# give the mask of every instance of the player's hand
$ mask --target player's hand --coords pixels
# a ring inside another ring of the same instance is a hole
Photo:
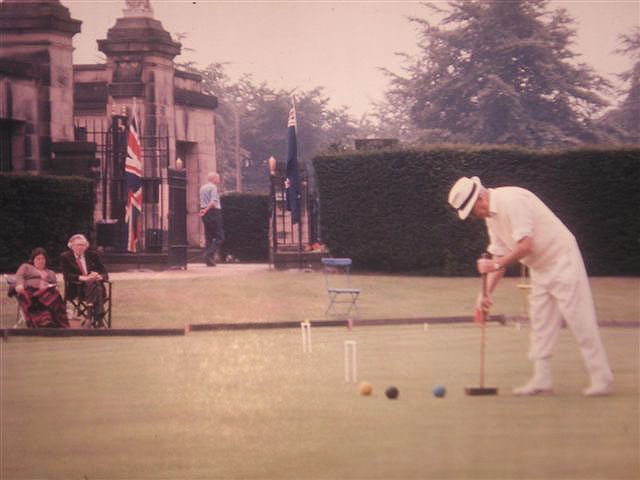
[[[484,311],[484,312],[488,313],[493,303],[491,298],[490,295],[483,296],[483,294],[479,292],[476,302],[476,310]]]
[[[487,259],[478,259],[477,262],[477,267],[478,271],[480,274],[484,274],[492,272],[496,270],[495,265],[495,260]]]

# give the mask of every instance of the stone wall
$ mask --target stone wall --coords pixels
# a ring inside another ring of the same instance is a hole
[[[12,129],[11,147],[12,151],[12,166],[15,171],[21,171],[32,170],[36,167],[39,156],[39,143],[35,128],[38,124],[38,90],[36,78],[22,74],[16,75],[15,70],[17,66],[16,62],[10,62],[10,66],[4,62],[0,61],[0,119],[4,119],[8,128]],[[3,66],[10,67],[5,70]]]
[[[40,171],[51,158],[51,147],[54,142],[74,141],[73,116],[73,99],[72,40],[74,35],[80,31],[81,22],[71,18],[68,9],[56,1],[29,2],[14,0],[6,0],[0,4],[0,29],[2,36],[0,59],[6,62],[28,65],[31,70],[29,77],[35,81],[27,86],[20,74],[8,74],[4,82],[11,85],[10,89],[16,100],[16,114],[23,114],[29,117],[23,131],[12,132],[12,141],[24,143],[21,149],[17,144],[13,154],[16,160],[14,170],[26,169]],[[35,87],[35,116],[33,109]]]
[[[96,177],[96,196],[95,221],[114,217],[109,200],[102,202],[111,192],[103,188],[102,176],[106,170],[110,126],[113,114],[127,114],[135,103],[142,136],[159,138],[166,150],[148,155],[152,160],[145,164],[145,176],[166,178],[168,168],[175,168],[178,156],[183,160],[187,175],[187,221],[189,246],[199,246],[202,242],[202,226],[198,214],[198,189],[206,180],[207,173],[217,169],[215,151],[215,119],[216,97],[202,92],[202,80],[200,75],[176,70],[174,59],[181,47],[152,15],[152,10],[142,12],[129,8],[106,33],[106,38],[98,41],[98,49],[107,56],[105,64],[73,65],[73,36],[80,31],[81,22],[70,18],[68,9],[57,0],[28,1],[4,0],[0,5],[0,28],[2,35],[0,54],[0,123],[12,131],[13,150],[11,169],[15,171],[31,170],[42,173],[59,163],[61,172],[70,173],[81,160],[83,173]],[[160,204],[154,207],[154,228],[168,228],[167,192],[162,190]],[[90,161],[91,148],[86,142],[95,143],[98,163]]]

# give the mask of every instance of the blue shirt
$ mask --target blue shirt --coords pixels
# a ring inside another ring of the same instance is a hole
[[[212,201],[214,203],[214,207],[218,209],[220,208],[220,200],[218,192],[217,186],[210,182],[208,182],[201,187],[199,191],[200,203],[200,209],[206,208]]]

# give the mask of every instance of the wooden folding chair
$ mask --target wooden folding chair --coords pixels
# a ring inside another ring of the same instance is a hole
[[[357,318],[359,314],[357,306],[357,301],[361,291],[359,288],[354,288],[351,283],[351,270],[352,260],[349,258],[323,258],[322,260],[325,283],[329,299],[329,304],[325,312],[325,316],[330,315],[343,315],[348,317],[353,309]],[[347,312],[341,312],[336,308],[338,304],[348,304]]]

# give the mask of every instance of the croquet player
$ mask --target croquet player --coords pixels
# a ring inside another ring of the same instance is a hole
[[[222,216],[220,198],[217,186],[220,182],[220,175],[215,172],[210,172],[207,177],[208,181],[200,188],[199,193],[200,210],[199,215],[202,219],[205,231],[205,261],[208,266],[216,266],[215,258],[217,249],[224,240],[224,233]]]
[[[482,274],[487,274],[487,296],[479,295],[476,308],[488,311],[492,303],[491,293],[503,276],[507,266],[517,260],[529,268],[532,287],[529,299],[529,311],[531,322],[529,357],[534,367],[533,377],[523,386],[512,390],[517,395],[534,395],[553,391],[550,361],[563,317],[577,341],[590,378],[590,386],[583,391],[585,396],[606,395],[611,389],[613,377],[600,336],[590,287],[582,257],[575,238],[568,229],[538,197],[529,191],[518,187],[485,188],[478,177],[461,177],[450,189],[448,201],[463,221],[470,215],[485,220],[490,243],[487,249],[493,258],[477,260],[477,269]]]

